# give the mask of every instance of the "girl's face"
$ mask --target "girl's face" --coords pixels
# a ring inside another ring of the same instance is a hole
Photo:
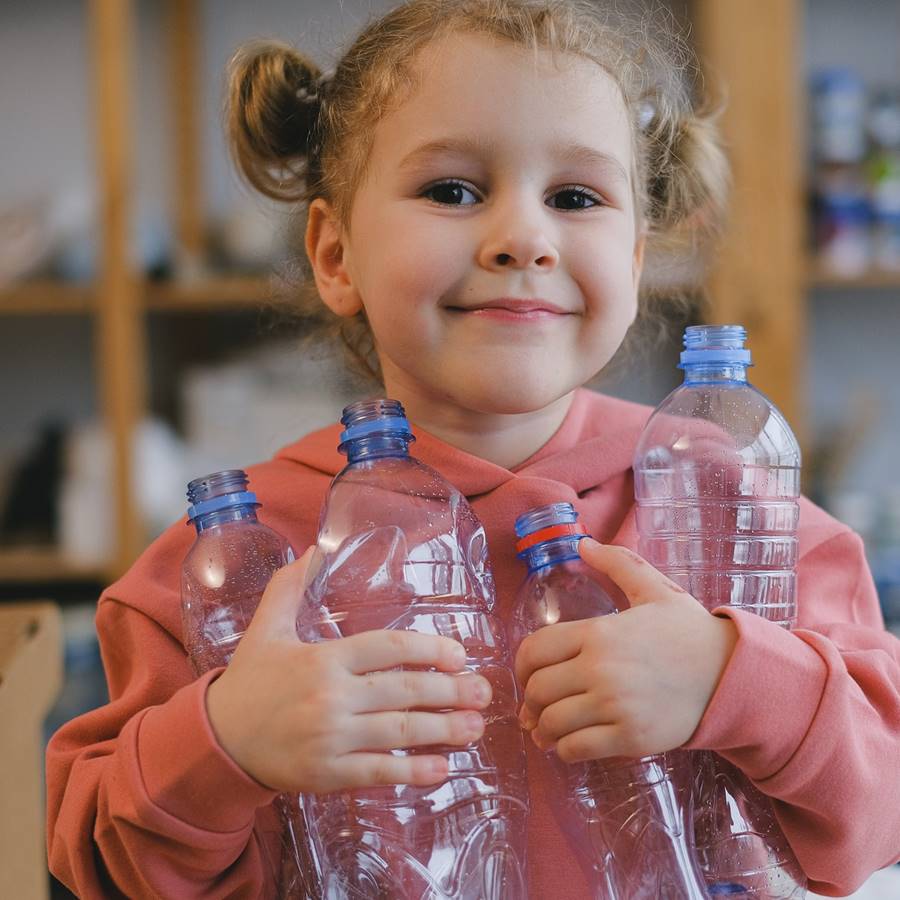
[[[528,413],[544,409],[590,379],[611,359],[635,316],[643,243],[633,201],[631,136],[623,102],[614,81],[592,62],[572,55],[558,71],[545,51],[539,54],[482,36],[454,35],[426,47],[416,64],[420,83],[410,98],[378,123],[364,181],[354,197],[348,231],[341,236],[328,273],[316,272],[323,297],[335,311],[349,316],[363,306],[374,333],[388,395],[417,410],[431,404],[482,414]]]

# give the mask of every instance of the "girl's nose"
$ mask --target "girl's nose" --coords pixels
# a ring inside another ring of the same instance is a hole
[[[535,268],[543,270],[553,270],[559,262],[559,253],[545,231],[535,223],[516,223],[508,218],[506,223],[499,223],[485,240],[479,252],[479,261],[482,266],[491,269],[524,269]]]

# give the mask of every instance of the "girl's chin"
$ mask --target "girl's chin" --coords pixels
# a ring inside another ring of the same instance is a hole
[[[412,360],[404,367],[383,364],[388,390],[393,388],[401,401],[406,396],[415,407],[423,403],[447,403],[459,409],[486,415],[522,415],[541,411],[567,396],[589,379],[593,372],[585,372],[560,364],[560,359],[548,359],[546,354],[536,359],[534,354],[521,355],[498,352],[488,359],[485,354],[471,353],[442,358],[428,357]]]
[[[579,384],[564,383],[562,379],[509,378],[467,379],[462,383],[458,382],[450,392],[452,399],[461,406],[486,415],[521,415],[540,411],[570,394]]]

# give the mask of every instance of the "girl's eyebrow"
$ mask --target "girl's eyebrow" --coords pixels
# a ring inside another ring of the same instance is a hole
[[[462,156],[483,157],[489,155],[492,145],[488,142],[469,136],[454,138],[444,138],[427,142],[414,149],[403,158],[398,166],[399,171],[423,165],[431,158],[437,156]],[[630,180],[626,169],[622,162],[613,154],[582,144],[572,142],[568,143],[556,143],[550,146],[550,155],[562,163],[598,166],[609,170],[615,176],[627,184]]]

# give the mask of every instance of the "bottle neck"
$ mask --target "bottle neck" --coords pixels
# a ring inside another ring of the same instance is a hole
[[[743,364],[733,364],[691,365],[684,367],[684,384],[695,384],[725,382],[747,383],[747,366]]]
[[[386,457],[409,458],[409,437],[402,433],[389,433],[377,433],[347,441],[341,446],[348,458],[348,464],[352,464],[367,460]]]
[[[567,561],[581,559],[578,550],[578,545],[582,536],[566,536],[536,544],[527,550],[524,557],[530,574],[541,570],[545,570]]]
[[[255,506],[243,504],[239,504],[195,516],[192,520],[198,534],[212,527],[219,526],[230,522],[239,521],[253,522],[258,521]]]

